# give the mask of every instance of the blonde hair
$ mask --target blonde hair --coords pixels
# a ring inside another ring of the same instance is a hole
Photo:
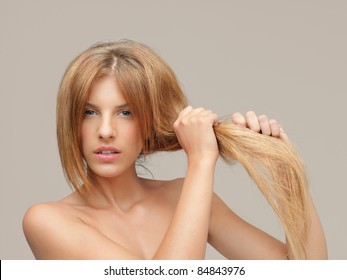
[[[94,81],[103,76],[113,74],[119,87],[131,109],[136,119],[141,121],[141,134],[143,141],[143,156],[149,154],[160,151],[173,151],[181,149],[173,128],[173,124],[181,110],[187,106],[187,101],[172,70],[159,56],[146,46],[129,40],[123,40],[118,42],[104,43],[99,43],[91,47],[74,59],[67,69],[61,83],[57,101],[57,133],[59,152],[64,173],[68,181],[79,192],[81,185],[87,191],[92,190],[92,186],[83,157],[80,138],[80,129],[86,104]],[[226,121],[215,127],[215,132],[219,147],[220,155],[227,163],[231,163],[235,160],[241,163],[255,182],[274,210],[281,222],[285,232],[288,250],[288,259],[305,259],[307,255],[305,250],[307,242],[308,224],[307,180],[304,168],[300,158],[290,143],[276,138],[265,136],[242,127],[234,125]]]

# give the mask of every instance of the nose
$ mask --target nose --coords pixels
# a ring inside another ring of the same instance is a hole
[[[116,135],[116,133],[112,118],[110,117],[105,117],[101,119],[101,122],[99,128],[98,134],[100,139],[106,139],[104,140],[116,138],[115,137]]]

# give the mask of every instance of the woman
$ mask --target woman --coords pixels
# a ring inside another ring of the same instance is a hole
[[[324,234],[317,214],[307,192],[305,172],[300,161],[281,126],[275,121],[251,112],[244,116],[239,113],[234,114],[229,122],[219,122],[218,117],[211,111],[189,106],[170,67],[148,47],[132,41],[96,44],[78,56],[69,66],[62,80],[57,102],[57,136],[62,165],[67,179],[75,189],[73,193],[60,201],[35,205],[28,210],[23,221],[24,232],[35,257],[39,259],[204,259],[207,241],[228,259],[288,259],[327,258]],[[286,245],[241,219],[213,192],[215,165],[219,154],[227,161],[237,160],[242,163],[272,206],[282,223],[286,236]],[[188,164],[185,178],[166,181],[144,179],[136,175],[136,159],[158,151],[173,151],[184,148]]]

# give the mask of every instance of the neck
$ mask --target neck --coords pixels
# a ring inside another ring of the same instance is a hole
[[[129,209],[136,204],[144,199],[144,192],[142,180],[137,176],[135,167],[120,175],[116,177],[112,177],[108,178],[99,176],[94,173],[90,174],[93,181],[94,186],[95,190],[95,194],[89,197],[93,204],[97,204],[100,208],[110,208],[114,207],[119,208],[124,211]]]

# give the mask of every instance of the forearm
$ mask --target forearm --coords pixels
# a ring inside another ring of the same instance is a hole
[[[213,200],[210,222],[210,234],[209,242],[228,259],[287,259],[287,246],[275,238],[266,233],[243,220],[231,210],[228,207],[216,194]],[[318,215],[311,198],[309,200],[310,224],[308,234],[308,242],[306,245],[308,259],[327,259],[328,256],[324,234]]]
[[[307,251],[308,259],[327,259],[328,257],[327,247],[323,229],[317,212],[311,197],[309,197],[310,221],[310,226],[309,230],[308,237]]]
[[[211,213],[209,235],[209,241],[212,246],[228,259],[286,259],[286,246],[278,240],[247,222],[240,217],[234,212],[216,195],[214,195]]]
[[[188,167],[181,194],[174,216],[166,234],[154,258],[157,259],[204,259],[207,241],[212,197],[213,193],[214,175],[215,162],[207,161],[202,161],[198,162],[192,162],[188,163]]]

